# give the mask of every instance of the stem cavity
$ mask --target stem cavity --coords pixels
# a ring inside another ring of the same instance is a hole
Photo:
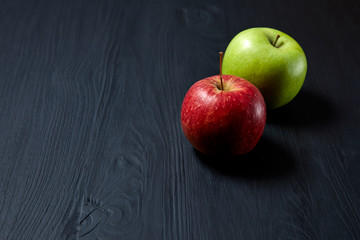
[[[276,47],[276,44],[278,40],[280,37],[280,35],[277,35],[273,44],[274,47]]]

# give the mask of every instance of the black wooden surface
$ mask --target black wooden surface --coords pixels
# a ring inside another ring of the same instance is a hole
[[[360,239],[360,97],[360,3],[355,0],[288,1],[284,0],[203,1],[89,0],[66,1],[7,0],[0,3],[0,239],[58,239],[103,240],[162,239],[166,240],[203,239],[242,239],[246,240],[285,239]],[[289,105],[269,113],[264,135],[255,150],[233,163],[206,157],[194,151],[181,131],[180,108],[185,93],[195,81],[218,73],[218,54],[239,31],[256,26],[274,27],[287,33],[298,41],[307,55],[308,74],[301,92]]]

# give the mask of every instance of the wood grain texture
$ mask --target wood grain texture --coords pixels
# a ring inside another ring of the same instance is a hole
[[[91,240],[148,239],[181,240],[240,239],[251,240],[274,239],[360,239],[360,110],[360,61],[359,2],[350,0],[290,1],[281,0],[169,1],[116,1],[80,0],[76,1],[2,0],[0,11],[0,239],[68,239]],[[186,92],[195,81],[218,73],[218,52],[224,50],[234,35],[243,30],[254,26],[268,26],[284,31],[297,40],[307,54],[308,72],[304,86],[298,96],[285,107],[269,112],[264,135],[254,150],[236,161],[207,157],[195,151],[182,133],[180,121],[181,104]]]

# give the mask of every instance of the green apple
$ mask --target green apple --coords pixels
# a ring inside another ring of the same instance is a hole
[[[265,100],[267,106],[274,109],[284,105],[291,101],[295,97],[302,87],[306,75],[307,67],[307,62],[304,52],[298,43],[290,36],[278,30],[270,28],[251,28],[241,32],[233,38],[226,50],[223,61],[223,74],[238,76],[247,80],[254,84],[261,92]]]

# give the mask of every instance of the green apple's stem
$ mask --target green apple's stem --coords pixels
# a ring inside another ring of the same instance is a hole
[[[273,44],[274,47],[276,47],[276,44],[278,40],[280,37],[280,35],[277,35],[275,40]]]
[[[220,78],[221,86],[221,90],[223,90],[223,86],[222,71],[222,64],[223,56],[223,52],[219,52],[220,58],[220,64],[219,69],[220,67]]]

